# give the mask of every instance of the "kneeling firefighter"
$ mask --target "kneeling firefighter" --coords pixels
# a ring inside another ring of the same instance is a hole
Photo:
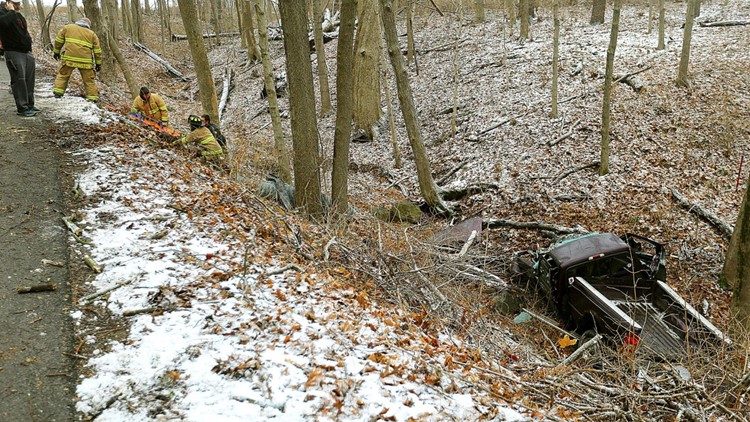
[[[200,116],[194,115],[188,116],[188,123],[190,126],[191,133],[175,142],[183,145],[196,143],[200,150],[202,158],[208,161],[220,161],[224,159],[223,150],[208,128],[206,128],[203,121]]]

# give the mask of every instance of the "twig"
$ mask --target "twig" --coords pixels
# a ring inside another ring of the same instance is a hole
[[[294,264],[289,264],[287,266],[273,270],[268,271],[263,275],[268,276],[269,276],[281,274],[289,270],[294,270],[302,274],[303,270],[303,269],[298,266]]]
[[[16,289],[17,293],[21,294],[28,293],[44,292],[56,290],[57,286],[53,283],[43,283],[45,284],[40,284],[28,286],[21,286]]]
[[[94,272],[99,273],[103,272],[102,271],[102,267],[94,261],[91,257],[85,255],[84,260],[84,261],[88,267],[89,266]]]
[[[127,282],[122,282],[89,295],[83,297],[78,300],[79,305],[101,296],[127,284]]]
[[[676,190],[675,189],[671,189],[672,196],[682,207],[695,214],[701,217],[718,229],[727,239],[731,238],[734,228],[722,220],[714,214],[695,203],[690,201]]]
[[[68,218],[67,217],[63,217],[62,219],[68,229],[75,235],[80,237],[82,235],[83,231],[83,230],[74,223]]]
[[[510,227],[522,229],[536,229],[550,231],[560,234],[574,234],[572,233],[582,234],[587,232],[580,227],[572,228],[552,224],[537,222],[520,222],[504,219],[490,219],[483,222],[483,224],[486,228],[491,229],[501,227]]]
[[[146,308],[137,309],[129,310],[125,310],[122,315],[125,317],[133,316],[148,313],[152,313],[162,309],[163,308],[157,307],[150,307]]]
[[[565,134],[561,136],[554,140],[552,140],[548,142],[548,146],[553,146],[566,139],[572,136],[573,132],[575,128],[580,122],[580,120],[578,120],[571,125],[569,131]]]
[[[596,334],[596,336],[585,343],[579,347],[558,365],[555,369],[558,369],[564,366],[569,366],[573,362],[579,358],[586,350],[593,347],[598,344],[602,337],[600,334]]]
[[[329,249],[335,242],[336,244],[336,238],[334,235],[326,244],[324,247],[324,262],[327,262],[329,258],[330,254],[329,253]]]
[[[469,237],[463,246],[461,250],[457,255],[457,257],[462,257],[465,255],[469,248],[473,243],[477,235],[477,230],[472,230],[472,231]]]
[[[526,312],[533,317],[537,319],[552,328],[564,334],[569,336],[571,338],[577,338],[578,336],[567,331],[560,327],[553,321],[546,317],[542,315],[537,314],[531,311],[526,308],[521,308]]]

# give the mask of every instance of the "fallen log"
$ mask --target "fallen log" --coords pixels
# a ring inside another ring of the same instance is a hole
[[[149,308],[145,308],[128,310],[123,311],[123,316],[126,317],[132,316],[149,313],[153,313],[157,311],[161,311],[163,309],[159,307],[147,307]]]
[[[444,200],[453,201],[459,200],[465,197],[474,195],[489,190],[495,189],[499,189],[498,185],[486,183],[481,183],[479,184],[473,184],[463,188],[441,190],[440,194]]]
[[[174,76],[179,78],[184,81],[189,80],[185,76],[165,60],[140,43],[134,42],[133,45],[139,50],[143,52],[148,56],[158,63],[162,65],[168,72]]]
[[[732,20],[734,21],[729,21],[707,22],[698,22],[700,27],[720,27],[739,26],[750,25],[750,21],[746,21]]]
[[[171,37],[172,42],[187,40],[187,35],[181,34],[172,34]],[[238,32],[220,32],[219,35],[221,37],[238,36],[241,34]],[[204,33],[202,36],[205,39],[214,38],[218,37],[216,33]]]
[[[730,225],[719,218],[719,217],[695,203],[690,201],[676,190],[671,188],[671,195],[682,207],[704,219],[720,231],[727,239],[731,238],[734,228]]]
[[[16,290],[18,294],[31,293],[42,292],[53,291],[57,288],[56,284],[52,283],[44,283],[35,285],[18,287]]]
[[[483,226],[488,229],[492,229],[502,227],[509,227],[523,229],[534,229],[550,231],[559,234],[583,234],[588,233],[580,226],[574,228],[539,222],[521,222],[504,219],[490,219],[483,222]]]
[[[218,115],[220,120],[223,113],[223,110],[226,105],[228,98],[229,92],[232,88],[231,82],[232,74],[232,70],[227,66],[225,69],[221,97],[218,107]]]

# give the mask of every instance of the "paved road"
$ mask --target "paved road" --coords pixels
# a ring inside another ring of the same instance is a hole
[[[66,263],[68,257],[65,228],[61,220],[64,210],[61,164],[64,157],[58,147],[47,139],[49,123],[42,114],[33,118],[17,117],[12,95],[8,90],[9,77],[5,62],[0,60],[0,187],[0,422],[74,421],[75,365],[67,354],[73,350],[73,336],[69,313],[71,293],[67,263],[60,267],[43,263],[43,260]],[[16,287],[51,282],[57,285],[57,291],[17,295]]]

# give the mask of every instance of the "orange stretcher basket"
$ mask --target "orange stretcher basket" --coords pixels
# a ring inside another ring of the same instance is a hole
[[[158,134],[160,138],[170,141],[177,141],[181,136],[180,132],[170,127],[164,125],[160,122],[150,118],[141,114],[129,113],[111,106],[104,106],[112,111],[122,114],[126,114],[128,118],[139,123],[143,127],[147,129],[152,130]]]

